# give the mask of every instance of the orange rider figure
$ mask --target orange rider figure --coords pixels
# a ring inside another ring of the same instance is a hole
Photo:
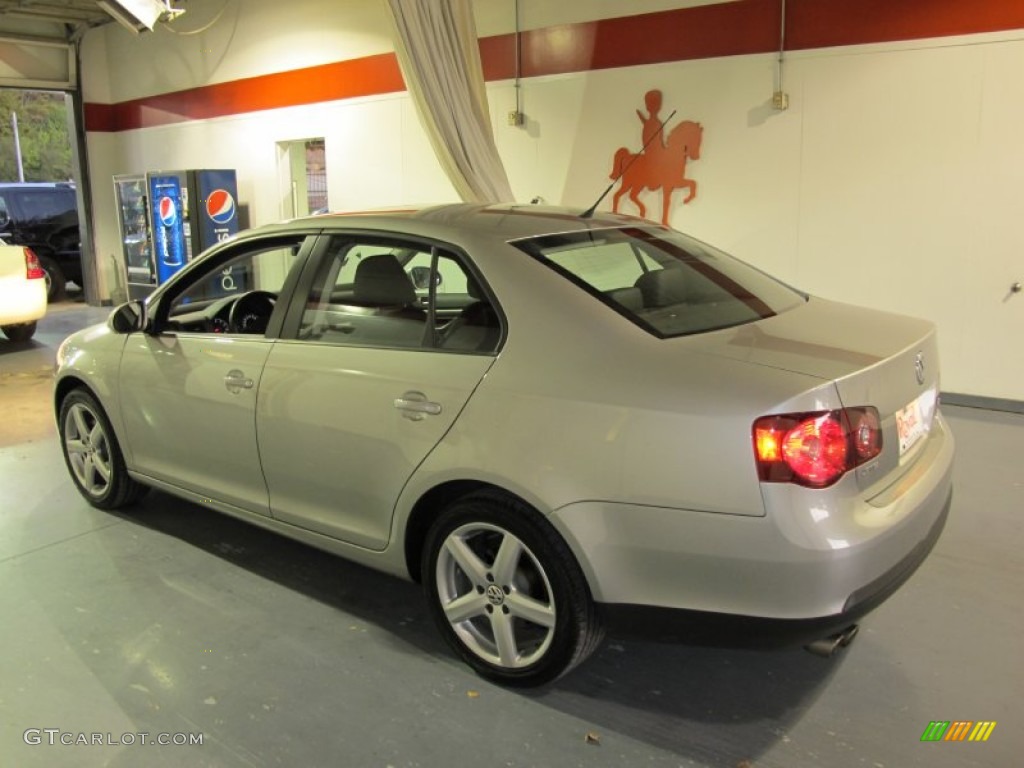
[[[640,110],[635,110],[643,125],[642,134],[642,146],[647,147],[643,151],[645,161],[652,169],[662,164],[666,147],[664,131],[661,130],[662,120],[659,115],[662,105],[662,94],[660,90],[655,89],[647,92],[644,98],[646,107],[649,113],[646,117]],[[662,134],[658,137],[653,139],[660,130]]]

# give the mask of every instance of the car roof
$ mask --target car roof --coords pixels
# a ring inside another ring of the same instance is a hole
[[[0,182],[0,188],[5,189],[56,189],[54,188],[74,190],[74,183],[67,181],[61,181],[59,182]]]
[[[629,216],[598,211],[592,217],[582,218],[580,209],[524,204],[505,204],[485,205],[460,203],[410,209],[324,214],[292,220],[276,227],[307,229],[313,227],[326,230],[367,229],[404,233],[429,237],[445,237],[456,233],[473,234],[507,241],[553,234],[639,225],[660,226],[648,221]]]

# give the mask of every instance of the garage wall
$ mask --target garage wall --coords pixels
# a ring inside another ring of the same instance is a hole
[[[505,116],[517,103],[511,75],[509,61],[490,66],[489,96],[496,139],[518,199],[588,206],[606,186],[615,148],[639,149],[644,91],[662,89],[664,110],[704,124],[702,156],[687,167],[700,192],[691,205],[674,205],[670,221],[818,295],[933,318],[940,326],[945,391],[1024,401],[1024,356],[999,344],[1024,332],[1024,297],[1010,297],[1009,286],[1024,276],[1024,230],[1018,226],[1024,159],[1019,127],[1024,120],[1024,30],[1009,30],[787,52],[783,73],[790,109],[776,112],[769,103],[777,80],[775,54],[764,52],[535,75],[523,78],[518,96],[527,120],[524,127],[509,127]],[[113,25],[91,32],[84,41],[85,99],[100,111],[89,137],[99,262],[117,249],[111,175],[170,167],[237,167],[240,198],[255,225],[279,219],[284,209],[278,167],[278,142],[323,136],[326,140],[330,205],[337,210],[455,200],[455,194],[438,166],[400,83],[366,95],[197,119],[189,111],[205,92],[163,103],[147,97],[335,62],[375,62],[390,50],[386,20],[378,0],[191,2],[184,21],[213,24],[207,33],[185,37],[160,30],[136,38]],[[540,30],[549,46],[573,43],[577,23],[623,15],[623,4],[602,0],[554,4],[541,0],[519,0],[521,29]],[[513,0],[477,0],[475,7],[482,39],[514,30]],[[627,5],[633,15],[704,4],[651,0]],[[765,0],[741,0],[732,9],[748,8],[767,19],[776,12]],[[980,17],[999,0],[985,0],[962,12]],[[118,126],[114,114],[132,114],[144,128]],[[660,195],[645,194],[651,218],[660,213]],[[880,7],[871,0],[851,13]],[[326,70],[309,70],[312,84]]]

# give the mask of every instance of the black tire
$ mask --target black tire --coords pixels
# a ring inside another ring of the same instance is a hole
[[[63,271],[57,263],[52,257],[37,254],[41,267],[46,274],[47,290],[47,298],[50,303],[62,300],[66,294],[66,277]]]
[[[149,489],[135,481],[128,475],[121,451],[112,427],[102,408],[91,394],[83,388],[76,388],[66,395],[60,406],[58,426],[63,455],[71,477],[82,496],[92,505],[100,509],[110,510],[129,505],[139,499]]]
[[[3,332],[10,341],[15,342],[22,342],[30,340],[33,336],[36,330],[37,325],[35,321],[21,324],[7,325],[2,327]]]
[[[595,650],[604,636],[601,620],[584,577],[570,549],[550,524],[531,508],[512,498],[494,492],[478,492],[457,500],[441,513],[428,533],[424,546],[422,578],[431,614],[443,636],[460,657],[482,677],[507,686],[528,687],[549,683],[575,667]]]

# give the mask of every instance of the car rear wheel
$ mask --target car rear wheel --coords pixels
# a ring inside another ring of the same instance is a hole
[[[501,684],[527,687],[551,682],[584,660],[599,644],[604,635],[599,616],[582,573],[567,545],[540,515],[517,500],[490,493],[476,493],[458,500],[442,513],[427,535],[423,563],[423,581],[433,618],[450,645],[478,674]]]
[[[53,303],[64,298],[66,293],[66,278],[62,270],[55,260],[51,257],[37,254],[39,259],[40,265],[44,272],[47,289],[47,297],[49,302]]]
[[[7,325],[2,327],[3,332],[10,341],[15,342],[21,342],[30,340],[34,334],[37,326],[35,321],[30,323]]]
[[[141,497],[147,488],[132,479],[127,472],[121,451],[109,421],[94,397],[83,389],[75,389],[64,398],[59,412],[59,426],[61,443],[66,464],[77,488],[90,504],[101,509],[115,509],[129,504]]]

